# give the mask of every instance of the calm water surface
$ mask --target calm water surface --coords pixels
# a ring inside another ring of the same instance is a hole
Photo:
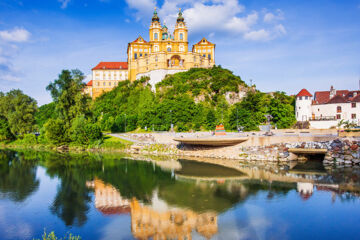
[[[240,171],[215,165],[185,160],[170,160],[154,161],[132,160],[116,155],[63,155],[51,153],[22,151],[0,151],[0,239],[25,239],[40,238],[44,230],[53,231],[58,235],[63,235],[68,232],[81,235],[83,239],[360,239],[360,172],[359,168],[351,169],[324,168],[320,162],[308,162],[304,164],[269,167],[242,165]]]

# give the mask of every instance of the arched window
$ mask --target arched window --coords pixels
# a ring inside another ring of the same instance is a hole
[[[158,40],[158,33],[155,33],[154,35],[154,39],[157,40]]]
[[[167,50],[169,52],[171,52],[171,47],[168,47]]]
[[[158,50],[158,46],[155,46],[155,52],[159,51]]]
[[[183,40],[183,33],[180,33],[180,40]]]

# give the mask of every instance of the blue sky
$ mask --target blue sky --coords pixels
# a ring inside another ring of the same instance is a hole
[[[337,89],[358,89],[360,76],[360,0],[316,1],[304,0],[280,1],[258,0],[239,1],[233,0],[99,0],[0,0],[0,91],[6,92],[14,88],[19,88],[37,100],[40,105],[51,101],[50,95],[45,89],[48,83],[56,79],[61,70],[78,68],[87,75],[91,73],[91,69],[100,61],[126,61],[127,43],[141,35],[148,40],[148,28],[153,10],[156,5],[161,19],[165,21],[167,26],[172,29],[179,6],[183,9],[186,22],[189,28],[189,40],[191,45],[198,41],[204,36],[216,44],[216,63],[228,68],[248,83],[251,79],[261,91],[284,91],[290,94],[295,94],[302,88],[306,88],[310,91],[328,90],[332,84]]]

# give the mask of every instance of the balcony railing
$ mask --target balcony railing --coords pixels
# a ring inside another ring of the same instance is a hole
[[[313,121],[323,121],[336,120],[336,116],[322,116],[320,117],[314,117],[310,120]]]

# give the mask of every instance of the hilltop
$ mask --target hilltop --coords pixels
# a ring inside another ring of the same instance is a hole
[[[156,85],[156,92],[151,91],[151,87],[148,78],[144,77],[133,82],[127,81],[122,82],[113,90],[104,94],[95,100],[92,107],[95,119],[99,122],[102,130],[117,132],[126,131],[138,129],[170,130],[172,123],[176,131],[203,130],[213,130],[216,124],[223,123],[228,130],[236,130],[238,125],[243,127],[247,130],[257,130],[258,126],[266,121],[264,114],[272,114],[274,123],[280,128],[290,127],[294,122],[293,98],[279,92],[269,95],[256,90],[248,85],[238,76],[234,75],[231,71],[218,66],[207,69],[194,68],[187,71],[166,76],[164,80]]]

